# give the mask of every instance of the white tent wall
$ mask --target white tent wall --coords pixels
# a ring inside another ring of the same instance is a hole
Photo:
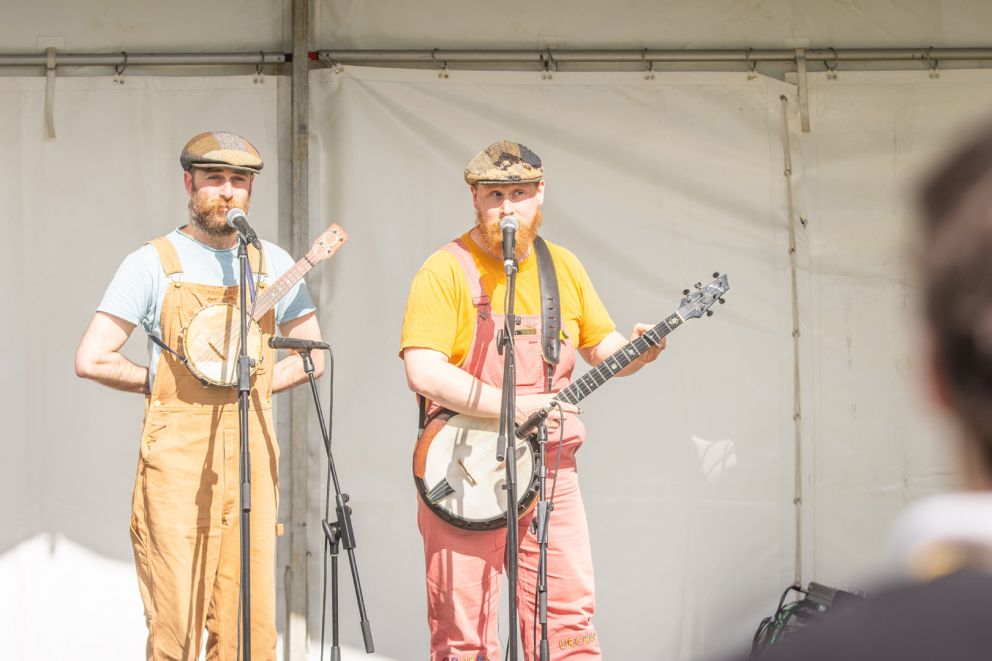
[[[992,6],[980,0],[799,0],[716,0],[690,3],[679,0],[616,0],[606,3],[571,0],[505,0],[495,6],[478,1],[434,0],[412,3],[401,0],[312,0],[314,48],[523,48],[546,47],[577,48],[717,48],[829,46],[838,47],[880,47],[975,46],[987,43],[986,26],[992,18]],[[98,3],[68,3],[61,0],[11,0],[5,3],[0,29],[0,43],[4,52],[34,52],[52,44],[67,52],[168,52],[289,50],[291,46],[291,0],[240,0],[234,9],[228,4],[181,0],[167,3],[102,0]]]
[[[812,45],[820,47],[971,46],[988,42],[984,27],[992,17],[992,6],[975,0],[930,1],[926,0],[710,0],[706,2],[685,2],[681,0],[615,0],[605,3],[552,0],[537,3],[524,0],[507,0],[496,5],[478,1],[438,0],[413,4],[399,0],[316,0],[315,43],[320,48],[349,49],[399,48],[612,48],[685,48],[798,47]]]
[[[811,133],[802,136],[805,204],[812,276],[809,300],[801,302],[811,322],[811,359],[806,369],[809,476],[812,482],[809,535],[805,549],[813,571],[808,576],[833,585],[858,585],[859,577],[882,561],[886,523],[910,500],[952,486],[959,469],[951,457],[950,431],[932,416],[921,384],[925,363],[924,341],[909,329],[916,329],[915,290],[911,275],[913,215],[912,203],[925,170],[981,118],[987,119],[992,96],[992,76],[983,71],[945,71],[934,77],[924,72],[846,72],[832,79],[826,73],[809,76]]]

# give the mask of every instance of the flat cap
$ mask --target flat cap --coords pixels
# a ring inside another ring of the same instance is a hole
[[[502,184],[524,182],[537,182],[543,178],[542,160],[523,144],[502,140],[491,145],[474,157],[465,170],[464,175],[465,181],[471,185],[480,184]]]
[[[199,134],[190,139],[183,148],[180,159],[183,169],[188,171],[193,167],[226,167],[236,170],[258,173],[263,168],[263,161],[257,149],[246,139],[233,133],[222,131],[207,131]]]

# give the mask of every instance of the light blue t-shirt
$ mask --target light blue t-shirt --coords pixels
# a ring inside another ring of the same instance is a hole
[[[170,280],[165,274],[157,252],[152,245],[148,243],[125,258],[108,287],[97,310],[143,327],[148,334],[161,338],[161,313],[165,292]],[[239,284],[239,263],[236,248],[218,250],[196,240],[177,229],[169,233],[166,237],[175,247],[184,272],[171,277],[186,282],[217,286],[235,286]],[[304,281],[300,280],[277,304],[275,310],[277,325],[294,320],[315,310]],[[273,283],[296,263],[287,252],[270,242],[262,240],[267,276],[254,275],[259,282]],[[148,339],[149,357],[149,390],[154,382],[154,373],[161,351],[159,346]]]

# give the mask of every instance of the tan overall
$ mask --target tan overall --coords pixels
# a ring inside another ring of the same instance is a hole
[[[501,658],[498,631],[498,611],[501,577],[504,567],[506,530],[470,531],[457,528],[440,519],[418,498],[418,522],[424,544],[432,661],[497,661]],[[593,565],[585,511],[579,487],[575,453],[584,441],[585,428],[578,416],[565,417],[563,443],[559,446],[559,435],[554,433],[547,444],[548,494],[557,468],[557,478],[548,538],[548,621],[551,660],[598,660],[603,657],[592,619],[595,609]],[[488,296],[483,292],[477,267],[460,239],[445,246],[458,260],[466,276],[478,315],[471,348],[461,368],[485,383],[501,389],[503,358],[497,353],[496,331],[504,326],[504,315],[492,312]],[[530,526],[534,511],[520,518],[517,603],[522,647],[527,661],[534,659],[534,596],[537,590],[539,545]],[[534,331],[515,338],[516,394],[521,395],[545,392],[545,366],[540,345],[541,315],[518,315],[518,328]],[[551,390],[556,393],[569,385],[577,353],[569,340],[563,340]],[[525,477],[518,486],[519,490],[527,487]]]
[[[204,627],[207,631],[207,660],[233,661],[237,658],[240,572],[239,431],[237,388],[202,385],[171,353],[162,350],[157,365],[152,391],[147,400],[133,500],[131,533],[139,584],[148,627],[147,660],[198,660]],[[251,636],[253,660],[275,660],[274,554],[278,497],[278,451],[271,416],[271,372],[276,353],[265,344],[264,358],[253,375],[249,421],[251,477]],[[169,281],[162,305],[161,324],[162,339],[170,347],[181,352],[181,333],[196,311],[204,305],[222,301],[238,306],[238,287],[211,286],[181,281],[182,267],[172,243],[162,237],[153,241]],[[259,323],[264,335],[274,332],[274,311],[268,312]],[[260,254],[252,248],[249,253],[253,271],[260,274]]]

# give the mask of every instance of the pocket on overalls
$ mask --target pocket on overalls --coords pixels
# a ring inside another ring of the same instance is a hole
[[[141,460],[148,461],[161,443],[162,440],[168,435],[166,431],[169,426],[170,416],[166,416],[158,419],[150,420],[146,423],[142,432],[140,447]]]

